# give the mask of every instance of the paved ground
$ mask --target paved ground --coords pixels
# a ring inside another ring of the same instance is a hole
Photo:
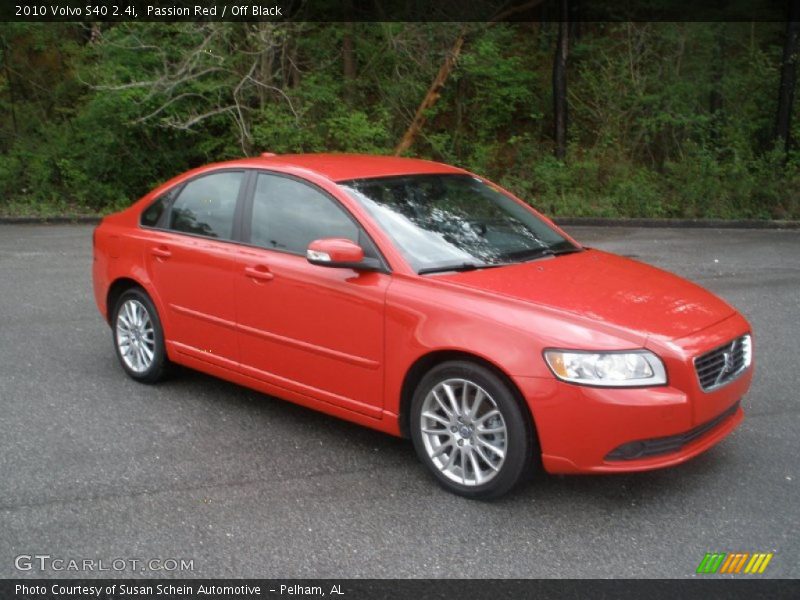
[[[700,282],[738,306],[753,323],[757,336],[759,365],[753,389],[744,402],[747,419],[734,435],[712,451],[677,469],[627,476],[545,478],[494,504],[471,502],[443,492],[417,462],[410,443],[376,433],[195,373],[185,372],[158,387],[140,386],[124,376],[112,352],[110,333],[95,310],[90,289],[90,226],[0,226],[0,577],[25,576],[13,568],[18,554],[48,554],[58,558],[193,558],[193,576],[316,577],[689,577],[706,551],[776,551],[766,574],[776,577],[800,577],[800,411],[798,363],[800,332],[800,231],[573,228],[572,233],[587,244],[638,257]]]

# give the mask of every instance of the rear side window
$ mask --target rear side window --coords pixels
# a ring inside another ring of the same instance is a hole
[[[232,239],[235,210],[240,187],[244,176],[243,172],[226,171],[203,176],[193,180],[186,184],[173,204],[170,216],[169,228],[176,231],[201,235],[214,238]]]
[[[251,243],[266,248],[301,254],[305,254],[308,245],[314,240],[324,238],[345,238],[359,244],[360,229],[343,209],[326,195],[310,186],[289,178],[264,173],[260,173],[257,177],[253,206],[251,233]]]

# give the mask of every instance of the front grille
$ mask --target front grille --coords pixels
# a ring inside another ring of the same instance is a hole
[[[720,387],[734,380],[751,364],[751,339],[749,335],[745,335],[729,342],[694,359],[695,368],[701,388],[706,392]]]
[[[690,430],[683,433],[665,437],[629,442],[618,447],[605,456],[605,460],[611,461],[632,460],[667,454],[677,452],[687,444],[701,437],[715,428],[738,410],[741,402],[737,401],[736,403],[713,419]]]

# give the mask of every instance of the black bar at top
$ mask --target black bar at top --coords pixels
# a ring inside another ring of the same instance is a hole
[[[352,0],[348,2],[340,0],[62,0],[4,0],[0,5],[0,21],[48,22],[71,21],[310,21],[326,22],[363,21],[541,22],[559,20],[559,0]],[[787,19],[789,3],[800,0],[568,0],[570,20],[592,22],[661,21],[783,21]]]

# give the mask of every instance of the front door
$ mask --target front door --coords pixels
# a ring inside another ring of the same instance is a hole
[[[380,272],[361,272],[345,268],[329,268],[312,265],[305,259],[306,248],[312,240],[331,237],[348,238],[362,245],[367,255],[376,254],[371,241],[347,212],[332,198],[317,188],[294,178],[260,171],[255,181],[249,227],[245,226],[245,239],[251,245],[240,248],[235,287],[237,300],[239,338],[242,367],[247,374],[278,386],[379,419],[383,405],[384,303],[390,276]]]

